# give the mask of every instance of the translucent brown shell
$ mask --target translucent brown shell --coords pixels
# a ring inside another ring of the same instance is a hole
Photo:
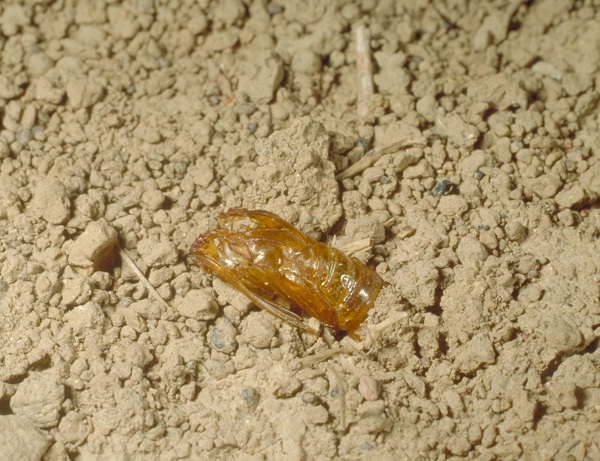
[[[338,332],[347,332],[354,340],[359,338],[359,331],[385,282],[375,272],[356,259],[348,256],[339,250],[316,241],[298,230],[276,215],[267,211],[233,208],[220,214],[217,228],[200,237],[192,246],[190,251],[197,264],[208,273],[216,276],[245,294],[254,304],[296,327],[314,332],[295,311],[299,310],[317,319],[325,325]]]

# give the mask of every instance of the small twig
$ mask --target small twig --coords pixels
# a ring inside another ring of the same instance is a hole
[[[338,398],[341,407],[340,410],[340,424],[342,431],[346,431],[346,419],[345,415],[346,411],[346,395],[345,382],[341,376],[336,369],[332,367],[327,367],[333,375],[336,383],[337,388],[339,389]]]
[[[338,249],[345,253],[346,255],[351,256],[363,251],[365,251],[372,248],[374,242],[372,238],[365,238],[358,240],[354,241],[338,246]]]
[[[147,289],[155,298],[158,301],[162,304],[167,308],[169,307],[168,303],[164,300],[158,292],[152,285],[145,276],[139,269],[135,263],[127,253],[119,246],[118,248],[119,254],[122,259],[132,270],[138,278]]]
[[[378,323],[371,326],[371,335],[374,340],[378,340],[384,331],[393,325],[400,322],[404,321],[408,316],[407,312],[402,311],[400,312],[396,312],[388,317],[384,320]]]
[[[372,103],[374,91],[373,78],[373,72],[371,58],[370,37],[370,33],[367,27],[363,24],[359,24],[356,28],[356,60],[357,82],[357,111],[359,119],[364,123],[373,123],[374,119],[372,111]]]
[[[395,324],[403,321],[408,317],[408,313],[403,311],[399,312],[395,312],[384,320],[376,324],[372,324],[365,327],[366,338],[359,342],[357,346],[359,350],[367,351],[367,352],[371,351],[376,343],[385,331],[386,330]]]
[[[332,357],[339,354],[352,354],[356,352],[356,350],[349,348],[340,348],[338,349],[331,349],[309,356],[300,359],[300,363],[304,366],[311,366],[321,362],[327,360]]]
[[[379,159],[384,155],[393,153],[399,150],[411,147],[422,146],[423,144],[412,141],[399,141],[384,147],[370,150],[360,159],[355,163],[337,175],[336,176],[336,180],[342,180],[353,176],[363,171],[374,164]]]

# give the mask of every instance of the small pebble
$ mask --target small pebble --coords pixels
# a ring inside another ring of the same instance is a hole
[[[187,384],[180,387],[180,393],[186,400],[191,401],[195,398],[196,394],[196,384],[195,382],[191,382]]]
[[[32,136],[31,135],[31,131],[29,130],[19,130],[18,132],[17,130],[16,138],[17,142],[24,146],[28,143]]]
[[[244,402],[250,410],[254,410],[258,405],[260,399],[260,395],[258,391],[251,387],[246,387],[240,392],[240,397]]]
[[[144,319],[159,320],[166,311],[166,309],[163,304],[156,302],[151,299],[142,299],[131,304],[130,308],[134,311]]]
[[[449,180],[444,179],[436,184],[436,186],[434,187],[432,192],[435,197],[441,197],[441,196],[450,194],[454,190],[455,186],[456,185],[452,184]]]
[[[359,379],[358,389],[361,395],[368,401],[374,401],[378,400],[379,396],[379,391],[377,382],[371,376],[367,375],[361,375]]]
[[[39,183],[34,191],[32,203],[31,207],[35,214],[42,218],[49,223],[57,225],[66,223],[71,214],[71,204],[68,191],[64,184],[56,178],[47,178]]]
[[[558,213],[557,217],[562,224],[566,227],[570,227],[574,225],[575,223],[574,215],[572,211],[568,209],[565,209]]]
[[[232,360],[223,361],[219,359],[210,358],[204,362],[204,367],[207,372],[210,376],[216,380],[220,380],[225,378],[235,372],[235,367]]]
[[[15,415],[21,417],[37,428],[48,428],[55,427],[61,419],[61,406],[65,399],[65,387],[60,377],[51,371],[43,372],[30,372],[26,378],[20,383],[15,393],[10,400],[10,408]]]
[[[465,213],[469,208],[469,206],[465,199],[460,196],[456,195],[451,195],[447,196],[443,196],[440,200],[438,205],[438,209],[443,215],[448,216],[459,216]]]
[[[475,126],[467,122],[458,114],[449,114],[440,116],[436,119],[435,126],[443,136],[445,136],[454,144],[461,147],[468,148],[472,147],[476,143],[479,138],[480,133]]]
[[[291,378],[281,385],[276,388],[273,393],[274,393],[275,397],[280,398],[288,398],[292,397],[298,393],[302,389],[302,384],[300,380],[296,378]]]
[[[550,63],[542,61],[538,61],[531,67],[531,71],[551,78],[557,81],[561,81],[563,75],[561,71]]]
[[[96,269],[102,268],[109,263],[116,249],[117,241],[117,232],[103,220],[89,223],[85,230],[76,240],[70,249],[69,256],[69,263],[79,267],[92,267]]]
[[[487,230],[489,231],[485,231],[480,234],[479,240],[487,249],[492,250],[497,249],[498,247],[498,240],[494,232]]]
[[[142,197],[142,201],[148,210],[152,211],[156,211],[162,208],[166,198],[163,192],[159,190],[148,190],[143,193]]]
[[[480,442],[482,438],[483,433],[480,427],[478,426],[470,426],[467,433],[468,440],[473,444],[476,444]]]
[[[560,405],[565,408],[576,408],[579,404],[579,400],[577,396],[578,390],[576,384],[572,382],[559,382],[554,384],[552,388],[552,393]]]
[[[218,306],[213,296],[206,290],[198,290],[194,289],[189,291],[181,303],[177,308],[179,314],[184,317],[204,321],[212,320],[218,316]]]
[[[460,240],[459,244],[456,250],[456,254],[462,265],[471,265],[476,264],[479,262],[483,262],[488,257],[488,253],[484,245],[477,240],[473,236],[469,235]]]
[[[370,144],[369,140],[362,137],[359,137],[356,143],[357,146],[362,148],[365,152],[369,150],[370,148]]]
[[[406,225],[399,228],[397,234],[397,238],[400,239],[405,239],[415,235],[416,231],[416,229],[410,226]]]
[[[209,333],[209,344],[212,349],[228,354],[233,353],[237,348],[238,344],[236,339],[237,331],[228,318],[222,317],[217,320],[214,326]]]
[[[125,350],[125,354],[124,359],[129,365],[137,367],[143,369],[154,359],[148,347],[142,344],[128,340],[122,340]]]
[[[316,53],[309,49],[305,49],[298,51],[293,55],[291,65],[292,70],[294,73],[298,73],[310,75],[314,75],[321,71],[322,64],[320,56]]]
[[[312,405],[318,405],[320,402],[320,398],[314,393],[309,391],[302,394],[302,401],[307,404]]]
[[[273,339],[277,333],[275,326],[266,317],[263,312],[251,312],[246,318],[245,323],[245,327],[243,331],[243,335],[247,343],[259,349],[263,349],[269,347]]]
[[[8,142],[3,138],[0,138],[0,160],[9,157],[10,153],[10,150]]]
[[[254,103],[250,102],[239,102],[235,107],[236,112],[240,114],[247,115],[251,115],[256,110],[256,106]]]
[[[178,176],[182,176],[186,173],[188,166],[188,162],[184,161],[177,161],[174,166],[175,172]]]
[[[505,230],[510,240],[515,241],[522,241],[527,235],[527,228],[520,223],[516,221],[509,221],[505,226]]]
[[[137,249],[142,259],[147,266],[154,267],[158,267],[174,265],[177,261],[178,257],[177,249],[173,243],[169,242],[159,242],[150,238],[146,238],[139,241],[137,245]]]
[[[327,423],[329,419],[329,414],[327,410],[322,406],[314,406],[306,408],[302,415],[304,419],[305,424],[309,425],[318,425]]]
[[[555,196],[555,200],[560,208],[575,208],[579,206],[585,202],[586,196],[584,190],[577,184],[570,189],[561,191]]]

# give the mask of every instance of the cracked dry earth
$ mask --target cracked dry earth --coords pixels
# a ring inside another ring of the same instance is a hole
[[[0,458],[15,460],[363,460],[517,460],[600,460],[600,284],[600,4],[593,0],[404,1],[128,0],[8,0],[0,6]],[[404,313],[408,317],[388,328],[369,351],[360,351],[349,337],[339,340],[326,330],[318,338],[300,332],[255,307],[238,292],[194,266],[187,252],[194,239],[214,227],[219,210],[240,206],[273,211],[312,236],[339,246],[369,238],[373,245],[358,255],[388,282],[371,313],[370,324]],[[356,29],[362,24],[368,29],[374,89],[366,107],[357,80]],[[369,151],[404,142],[414,146],[387,152],[357,175],[338,176]]]

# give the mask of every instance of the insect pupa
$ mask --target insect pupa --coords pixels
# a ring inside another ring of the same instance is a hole
[[[385,282],[380,276],[357,259],[349,256],[337,249],[312,239],[276,215],[268,211],[233,208],[220,214],[217,227],[196,240],[190,250],[194,260],[204,271],[217,277],[239,290],[257,306],[296,327],[315,333],[304,321],[298,310],[317,319],[323,324],[336,332],[346,332],[352,339],[360,340],[360,329]]]

